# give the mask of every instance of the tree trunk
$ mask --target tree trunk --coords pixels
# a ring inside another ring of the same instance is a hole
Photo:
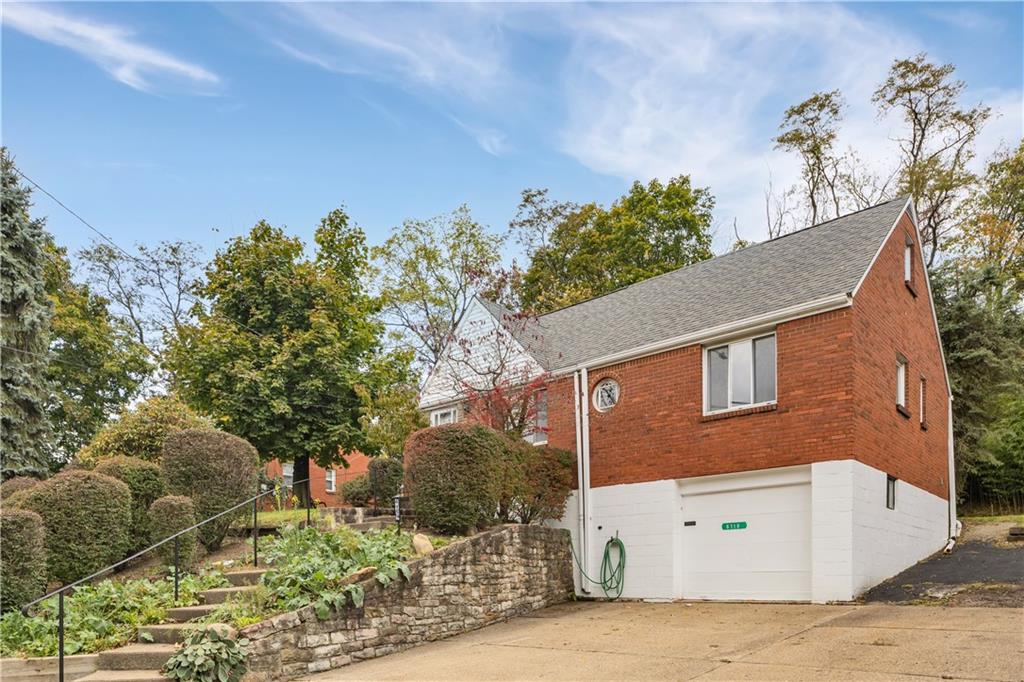
[[[310,475],[309,456],[300,456],[295,458],[293,468],[293,487],[292,494],[298,498],[299,502],[298,504],[299,508],[305,508],[311,504],[310,487],[309,481]]]

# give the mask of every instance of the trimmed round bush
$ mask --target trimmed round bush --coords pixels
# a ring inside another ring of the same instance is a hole
[[[475,527],[492,523],[495,519],[500,491],[500,475],[498,471],[508,444],[503,435],[480,424],[460,423],[429,428],[413,433],[406,445],[407,479],[413,510],[420,523],[443,533],[462,534]]]
[[[523,459],[524,472],[522,493],[516,504],[517,520],[523,523],[563,518],[566,502],[574,486],[575,454],[569,451],[545,446],[530,446],[530,451]]]
[[[19,607],[44,593],[47,583],[45,532],[42,518],[35,512],[14,508],[4,508],[0,513],[0,543],[2,547],[0,554],[0,609],[7,610]]]
[[[40,483],[40,479],[26,476],[15,476],[3,482],[0,486],[0,500],[6,500],[12,495],[22,490],[26,490]]]
[[[165,489],[162,472],[157,464],[139,458],[120,455],[99,461],[94,471],[107,475],[126,483],[131,491],[133,504],[130,553],[141,550],[150,544],[149,507],[154,501],[164,495]]]
[[[151,535],[149,543],[154,544],[172,535],[193,525],[197,522],[194,504],[190,497],[179,495],[168,495],[155,500],[149,508],[150,526]],[[197,542],[196,531],[179,536],[179,567],[186,568],[193,566],[197,552]],[[156,551],[166,565],[174,564],[174,543],[170,542],[159,547]]]
[[[370,480],[366,473],[344,482],[341,486],[341,495],[344,501],[350,505],[357,507],[363,507],[367,506],[371,496]]]
[[[102,429],[91,442],[76,454],[75,461],[91,469],[101,460],[117,456],[129,456],[151,461],[158,461],[165,441],[169,434],[185,429],[210,427],[209,421],[199,416],[174,396],[155,396],[139,404],[135,409],[125,413]]]
[[[113,477],[91,471],[71,470],[59,474],[27,490],[21,491],[9,501],[12,505],[35,512],[41,516],[46,530],[47,565],[49,578],[66,583],[74,581],[123,558],[130,544],[129,537],[132,520],[132,499],[129,486]]]
[[[180,430],[169,435],[164,445],[161,464],[169,494],[189,496],[194,504],[197,521],[203,521],[255,495],[258,481],[258,457],[256,449],[242,438],[212,428]],[[200,543],[209,551],[218,549],[233,520],[246,512],[244,508],[201,527],[198,534]]]
[[[388,457],[380,457],[370,460],[368,467],[368,475],[371,495],[378,506],[389,506],[393,498],[399,491],[404,475],[404,467],[401,459]]]

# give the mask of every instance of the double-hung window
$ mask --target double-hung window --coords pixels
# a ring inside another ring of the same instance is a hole
[[[705,412],[709,413],[772,403],[776,401],[776,342],[774,333],[721,345],[708,347],[705,354]]]
[[[548,437],[548,415],[546,390],[541,390],[536,393],[533,411],[532,424],[528,427],[524,436],[525,440],[536,445],[541,445],[547,443]]]
[[[293,463],[282,463],[282,475],[285,487],[291,488],[293,484],[294,467]]]
[[[326,469],[325,478],[325,486],[326,492],[331,493],[336,492],[336,470],[332,468]]]
[[[458,421],[458,409],[455,405],[451,407],[442,409],[431,412],[430,416],[431,426],[436,426],[455,423]]]
[[[907,372],[908,362],[906,358],[898,353],[896,367],[896,406],[898,411],[905,416],[909,416],[910,414],[907,404]]]

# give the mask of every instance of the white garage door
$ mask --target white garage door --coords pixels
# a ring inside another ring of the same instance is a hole
[[[690,599],[757,600],[811,600],[811,496],[809,483],[801,482],[751,488],[689,493],[683,487],[681,560],[683,597]]]

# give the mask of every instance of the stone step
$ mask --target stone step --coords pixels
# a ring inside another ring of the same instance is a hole
[[[203,591],[200,595],[204,604],[221,604],[230,599],[240,594],[253,591],[258,588],[254,585],[243,585],[224,588],[216,588]]]
[[[178,623],[182,623],[196,619],[207,615],[216,610],[220,606],[217,604],[205,604],[192,606],[171,608],[167,612],[167,616],[170,621]]]
[[[97,666],[99,670],[160,670],[178,647],[174,644],[166,643],[135,643],[116,649],[100,652],[98,656]]]
[[[382,518],[370,521],[360,522],[362,523],[344,524],[342,527],[356,531],[379,530],[395,523],[394,522],[393,518],[383,517]]]
[[[77,682],[166,682],[166,678],[161,674],[160,670],[154,669],[152,670],[98,670],[84,677],[77,678]]]
[[[187,633],[199,629],[215,629],[225,638],[235,638],[236,632],[232,627],[226,624],[178,623],[168,623],[166,624],[139,626],[139,643],[164,643],[175,644],[181,642]],[[144,634],[149,636],[148,641],[144,636]]]
[[[254,585],[258,584],[260,577],[265,573],[265,569],[249,569],[245,570],[233,571],[224,575],[233,586],[239,586]]]

